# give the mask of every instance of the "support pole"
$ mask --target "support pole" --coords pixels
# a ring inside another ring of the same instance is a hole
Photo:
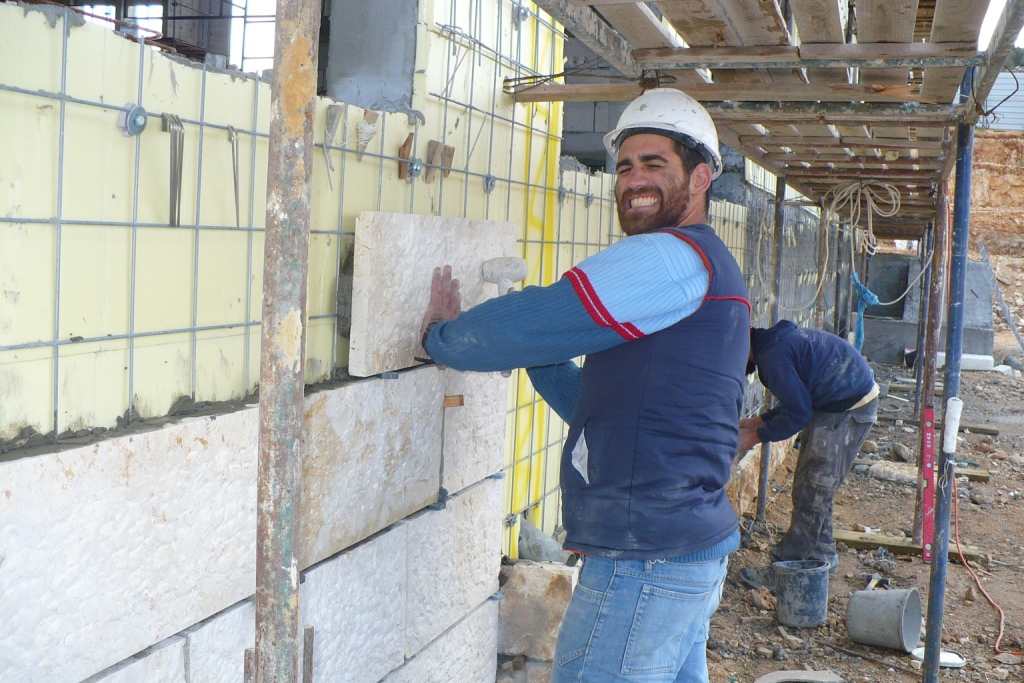
[[[916,348],[916,356],[914,364],[914,376],[916,381],[914,415],[919,415],[921,410],[921,397],[923,382],[922,370],[924,362],[924,349],[929,308],[929,299],[928,295],[932,274],[929,257],[934,241],[934,223],[924,233],[919,243],[920,251],[920,268],[924,272],[920,280],[919,293],[918,332]]]
[[[785,196],[786,182],[785,177],[777,176],[774,212],[773,291],[771,318],[772,325],[780,321],[781,307],[782,260],[784,241]],[[756,520],[763,523],[765,519],[768,483],[770,475],[771,442],[762,442],[761,447],[761,453]],[[764,405],[766,410],[772,400],[770,392],[766,389],[764,393]]]
[[[845,256],[843,252],[843,233],[844,227],[841,225],[837,225],[834,243],[835,261],[834,259],[835,284],[833,322],[833,327],[832,332],[838,336],[845,336],[840,327],[841,311],[844,307],[842,296],[843,279],[842,268],[844,262]]]
[[[277,3],[269,146],[261,349],[257,502],[257,555],[255,683],[299,683],[301,671],[302,638],[299,620],[299,570],[298,545],[301,480],[300,442],[302,422],[304,350],[306,315],[310,205],[320,3],[281,0]]]
[[[817,291],[814,314],[814,326],[820,329],[824,327],[825,317],[825,305],[824,286],[823,282],[827,268],[829,228],[828,211],[825,206],[825,202],[823,198],[820,203],[820,216],[817,234],[818,238],[818,272]]]
[[[921,408],[934,408],[935,383],[937,371],[937,355],[942,321],[946,278],[946,254],[949,241],[950,224],[948,220],[948,203],[946,199],[947,184],[943,181],[938,188],[938,213],[933,232],[931,266],[931,271],[928,277],[928,313],[926,322],[924,344],[919,355],[921,359]],[[915,543],[922,543],[922,523],[923,477],[921,455],[919,450],[918,457],[918,486],[912,534]]]
[[[944,386],[946,409],[943,414],[944,427],[949,415],[949,400],[959,396],[964,315],[964,306],[968,243],[974,131],[972,126],[961,122],[957,128],[957,150],[952,243]],[[940,449],[936,471],[935,550],[930,574],[923,682],[936,683],[938,679],[949,539],[951,498],[954,473],[955,448],[950,450],[945,445]],[[967,71],[961,88],[961,101],[969,96],[973,82],[973,68]]]

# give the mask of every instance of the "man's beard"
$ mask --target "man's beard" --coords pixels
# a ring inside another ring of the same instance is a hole
[[[624,233],[630,236],[640,234],[667,227],[678,227],[689,207],[689,197],[682,187],[674,188],[668,201],[660,188],[648,187],[630,191],[617,198],[617,209],[620,225]],[[633,196],[652,193],[657,194],[659,210],[652,214],[629,215],[625,208]]]

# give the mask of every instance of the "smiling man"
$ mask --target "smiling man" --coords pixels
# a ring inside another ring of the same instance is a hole
[[[633,100],[604,142],[617,161],[615,193],[620,224],[627,237],[577,265],[549,287],[529,287],[460,312],[458,286],[449,268],[435,269],[430,302],[421,329],[424,350],[437,362],[456,369],[486,371],[525,367],[537,391],[570,426],[561,462],[562,513],[566,547],[584,556],[581,574],[558,638],[552,682],[708,682],[705,648],[710,617],[719,603],[728,556],[739,544],[737,519],[724,491],[736,449],[749,339],[749,305],[740,268],[707,222],[710,185],[722,169],[716,131],[710,116],[694,99],[675,89],[654,89]],[[569,359],[587,355],[582,369]]]

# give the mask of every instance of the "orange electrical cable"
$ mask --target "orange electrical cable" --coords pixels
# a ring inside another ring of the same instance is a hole
[[[980,579],[967,562],[962,552],[959,536],[959,508],[957,484],[954,476],[952,489],[954,514],[954,539],[956,543],[958,554],[961,562],[971,575],[977,587],[987,600],[997,611],[999,615],[999,630],[994,646],[996,654],[1009,654],[1017,656],[1024,656],[1024,651],[1002,650],[1000,644],[1004,634],[1005,616],[1003,610],[984,589],[981,585]]]

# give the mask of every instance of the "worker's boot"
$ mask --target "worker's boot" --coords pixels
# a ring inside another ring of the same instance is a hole
[[[756,589],[763,587],[767,588],[771,592],[776,591],[776,578],[775,573],[772,567],[768,566],[759,569],[746,567],[740,569],[738,573],[738,577],[740,581],[751,588]]]

